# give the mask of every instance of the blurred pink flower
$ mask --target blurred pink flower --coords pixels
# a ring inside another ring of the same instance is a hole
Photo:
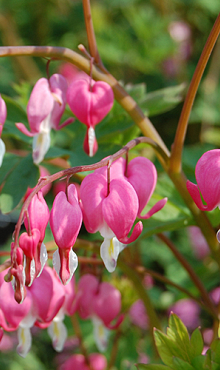
[[[87,365],[86,360],[84,356],[80,354],[76,354],[72,356],[58,369],[61,370],[90,370],[89,366]],[[107,367],[107,362],[106,358],[102,355],[98,353],[94,353],[89,355],[89,361],[91,366],[93,370],[105,370]]]
[[[188,228],[189,234],[189,235],[193,249],[195,254],[198,259],[202,259],[206,257],[206,256],[210,254],[210,250],[208,246],[207,242],[202,233],[199,227],[195,226],[191,226]]]
[[[172,312],[176,314],[182,321],[189,330],[193,330],[199,326],[200,324],[200,316],[199,318],[200,312],[200,308],[198,304],[194,301],[191,299],[185,298],[187,299],[182,299],[178,301],[172,306],[170,308],[168,313]]]
[[[129,313],[130,318],[133,324],[134,324],[142,329],[147,330],[149,326],[149,320],[146,311],[145,307],[142,300],[140,299],[135,302],[134,302],[130,308]]]

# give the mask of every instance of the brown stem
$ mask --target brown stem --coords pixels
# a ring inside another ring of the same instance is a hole
[[[98,52],[98,50],[95,35],[92,19],[91,11],[90,0],[83,0],[83,6],[84,16],[86,28],[88,42],[89,46],[89,50],[91,55],[94,59],[94,60],[99,66],[103,66],[100,56]]]
[[[181,162],[182,156],[182,152],[186,134],[188,123],[189,118],[194,101],[201,79],[211,53],[219,35],[220,31],[220,12],[219,14],[209,36],[202,53],[198,63],[192,79],[190,85],[183,107],[179,121],[174,142],[172,149],[170,161],[170,172],[176,173],[180,173],[182,166]]]
[[[171,240],[163,234],[160,233],[156,235],[169,247],[169,248],[172,252],[176,258],[187,272],[193,282],[199,291],[202,297],[204,302],[207,306],[212,314],[216,319],[218,315],[217,311],[210,298],[203,284],[191,266],[188,262],[178,250]]]
[[[76,315],[77,314],[75,314],[70,317],[71,319],[72,325],[76,335],[79,341],[79,346],[82,353],[85,358],[87,365],[88,366],[90,370],[93,370],[90,363],[89,358],[89,356],[86,347],[85,347],[81,331],[79,324],[78,319]]]
[[[164,276],[152,270],[145,268],[142,266],[140,266],[135,267],[135,268],[138,273],[144,274],[148,274],[152,276],[155,279],[167,285],[173,286],[176,289],[182,292],[198,303],[200,305],[206,310],[213,315],[213,314],[209,307],[208,307],[202,302],[200,298],[196,297],[189,292],[188,290],[173,282],[171,280]]]

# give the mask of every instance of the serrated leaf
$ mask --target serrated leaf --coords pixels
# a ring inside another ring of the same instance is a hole
[[[172,367],[173,363],[173,357],[176,357],[183,358],[181,350],[179,348],[174,341],[167,337],[165,334],[158,330],[155,330],[154,335],[155,340],[157,349],[160,356],[163,362],[167,365],[171,367]]]
[[[140,106],[143,110],[147,116],[151,116],[163,113],[172,109],[180,102],[182,101],[182,94],[185,88],[185,84],[181,84],[173,87],[169,87],[155,91],[146,95],[145,99],[139,103]]]
[[[178,316],[173,313],[172,313],[169,318],[169,326],[167,329],[167,336],[174,341],[181,351],[182,355],[185,360],[190,362],[190,358],[189,354],[190,350],[190,346],[189,335],[185,325],[183,323]]]
[[[190,363],[183,360],[179,358],[174,357],[173,360],[173,367],[171,367],[175,370],[194,370],[193,366]]]
[[[0,208],[2,213],[7,213],[11,211],[16,207],[23,197],[28,187],[33,188],[36,184],[39,177],[39,169],[35,164],[34,166],[32,156],[31,154],[21,159],[12,172],[10,173],[5,182],[0,196]]]
[[[173,370],[168,366],[160,364],[136,364],[137,369],[140,370]]]
[[[197,356],[201,355],[204,345],[204,343],[202,335],[200,330],[198,329],[200,328],[196,328],[193,332],[190,339],[190,355],[192,359]]]

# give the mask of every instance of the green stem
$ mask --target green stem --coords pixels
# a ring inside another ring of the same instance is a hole
[[[197,91],[204,71],[220,32],[220,12],[219,14],[209,36],[202,53],[198,63],[192,79],[190,85],[183,107],[179,121],[174,142],[171,155],[170,162],[170,172],[176,173],[180,173],[182,166],[181,162],[182,158],[182,152],[186,134],[188,123],[189,118],[192,108]]]
[[[121,256],[120,257],[118,261],[118,265],[123,272],[132,282],[134,286],[136,291],[143,302],[146,309],[146,311],[148,315],[150,323],[150,330],[153,338],[153,328],[157,328],[157,329],[161,330],[161,326],[160,322],[156,313],[149,297],[147,291],[143,286],[138,274],[135,270],[123,262]]]
[[[204,286],[199,278],[191,266],[188,262],[178,250],[169,238],[168,238],[163,234],[160,233],[156,235],[168,246],[168,247],[172,252],[176,258],[187,272],[194,284],[196,286],[200,293],[204,302],[207,306],[214,317],[215,318],[217,319],[218,315],[217,311],[210,298]]]

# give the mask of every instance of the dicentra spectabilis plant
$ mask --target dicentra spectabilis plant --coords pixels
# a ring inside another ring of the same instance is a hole
[[[20,95],[15,99],[4,95],[0,96],[0,228],[3,221],[16,223],[9,247],[0,251],[0,341],[9,333],[16,344],[18,354],[23,357],[36,354],[36,346],[31,346],[33,337],[43,341],[44,357],[52,346],[57,353],[54,363],[44,368],[62,370],[80,370],[131,369],[136,362],[138,370],[200,370],[220,368],[219,307],[219,279],[220,261],[219,212],[214,209],[220,208],[220,149],[215,145],[205,151],[203,143],[193,151],[187,147],[183,161],[182,156],[187,127],[195,96],[205,68],[220,31],[220,14],[213,26],[185,98],[173,143],[169,149],[151,122],[149,116],[162,114],[175,106],[180,100],[182,85],[147,93],[144,84],[127,85],[116,80],[104,66],[97,48],[89,0],[82,0],[88,39],[88,52],[82,44],[78,46],[83,55],[66,48],[42,46],[0,47],[0,57],[27,56],[42,57],[48,61],[41,77],[33,78],[35,84],[31,87],[29,83],[14,87]],[[185,54],[184,64],[178,60],[183,45],[193,47],[192,30],[185,20],[170,24],[167,34],[178,43],[178,49],[171,61],[185,66],[191,54]],[[145,13],[129,4],[129,11],[125,4],[120,10],[135,27],[139,41]],[[143,72],[141,62],[130,49],[131,68],[136,65]],[[58,66],[50,73],[54,60],[63,63],[70,63],[66,71]],[[213,86],[209,81],[216,63],[211,63],[205,86]],[[47,344],[42,332],[46,328],[53,346]],[[207,117],[206,113],[201,138],[206,137]],[[165,66],[171,51],[157,64]],[[155,282],[149,288],[145,281],[150,277]],[[163,364],[150,364],[157,361],[158,353]],[[186,40],[181,34],[189,30]],[[168,325],[166,334],[161,330]],[[0,352],[0,369],[3,365]],[[112,58],[116,55],[109,49]],[[149,70],[144,78],[148,80]]]

